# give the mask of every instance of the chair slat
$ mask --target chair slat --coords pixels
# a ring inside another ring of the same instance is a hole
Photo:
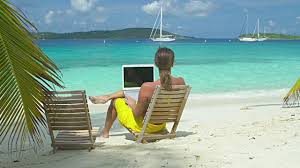
[[[83,98],[83,96],[81,95],[58,95],[54,96],[46,99],[49,100],[82,100]]]
[[[172,90],[186,90],[187,88],[187,86],[185,85],[172,85]],[[167,90],[165,89],[161,87],[161,90]]]
[[[55,130],[87,130],[90,128],[87,126],[52,126],[52,129]]]
[[[56,95],[64,94],[66,94],[79,95],[77,94],[82,95],[84,94],[84,91],[51,91],[48,93]]]
[[[83,121],[73,122],[61,122],[53,121],[49,123],[53,126],[75,126],[73,127],[80,126],[88,126],[88,125],[87,121]]]
[[[150,123],[156,124],[160,124],[168,122],[174,122],[177,120],[175,119],[150,119]]]
[[[49,122],[54,122],[52,121],[59,122],[70,122],[74,121],[72,122],[83,121],[89,121],[85,118],[87,117],[70,117],[72,118],[68,117],[49,117]]]
[[[82,100],[66,100],[62,99],[58,100],[52,100],[54,99],[50,100],[47,101],[48,105],[53,105],[68,104],[68,105],[71,104],[84,104],[84,101]]]
[[[165,90],[161,90],[161,91],[159,95],[172,95],[185,94],[186,92],[186,90],[175,90],[169,91]]]
[[[178,114],[178,112],[154,112],[153,111],[152,116],[177,116]]]
[[[171,103],[181,103],[182,101],[182,99],[156,99],[156,104],[160,104]]]
[[[79,141],[84,140],[88,140],[91,138],[88,136],[71,136],[67,137],[68,136],[64,137],[56,137],[56,141],[77,141],[75,140]]]
[[[179,107],[155,107],[153,110],[153,112],[162,112],[167,111],[165,112],[174,111],[178,111],[179,109]]]
[[[180,107],[181,105],[181,103],[168,103],[170,104],[166,103],[162,103],[164,104],[156,104],[155,103],[154,108],[167,107]]]
[[[172,115],[174,116],[170,115],[164,115],[156,116],[152,115],[150,119],[151,120],[166,120],[164,119],[170,120],[168,119],[173,120],[174,118],[174,120],[178,117],[176,116]]]
[[[179,99],[182,98],[180,99],[184,98],[185,94],[164,94],[166,95],[162,94],[160,94],[156,97],[159,99]]]
[[[85,108],[85,104],[74,104],[68,105],[70,104],[61,105],[51,104],[47,104],[46,107],[48,109],[52,109],[50,108],[55,109],[74,109],[78,108],[83,109]]]
[[[66,108],[68,109],[62,108],[47,108],[49,114],[50,113],[80,113],[85,112],[85,109],[81,108],[75,109],[69,108],[71,109]]]
[[[82,112],[84,113],[50,113],[48,114],[50,118],[51,117],[56,117],[56,118],[60,117],[64,118],[69,117],[67,118],[77,117],[75,118],[80,117],[86,117],[86,113]]]

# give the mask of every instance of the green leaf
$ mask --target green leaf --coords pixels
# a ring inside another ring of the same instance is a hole
[[[289,106],[299,106],[300,94],[300,79],[298,79],[298,80],[295,84],[290,90],[286,96],[284,98],[284,103]]]
[[[43,142],[44,133],[47,126],[44,111],[43,103],[45,99],[45,93],[55,89],[54,86],[63,87],[58,68],[53,61],[49,59],[35,43],[32,35],[29,29],[33,29],[36,30],[32,23],[7,0],[0,0],[0,143],[1,145],[7,142],[8,148],[11,152],[13,148],[21,151],[27,141],[35,147],[40,146]]]

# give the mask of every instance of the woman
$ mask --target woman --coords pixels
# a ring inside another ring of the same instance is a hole
[[[143,124],[143,119],[146,113],[147,108],[150,102],[152,96],[157,85],[160,85],[169,91],[172,87],[172,85],[185,85],[184,79],[180,77],[178,78],[171,76],[171,69],[174,64],[174,53],[171,49],[167,48],[159,48],[155,55],[155,64],[159,69],[160,79],[156,81],[143,83],[140,89],[138,99],[137,101],[129,96],[125,96],[123,91],[119,91],[115,93],[109,95],[89,97],[94,104],[101,103],[105,103],[111,100],[110,105],[108,109],[104,128],[102,132],[102,137],[109,138],[109,131],[117,117],[122,125],[126,127],[131,129],[136,132],[140,132],[142,128]],[[166,123],[158,125],[152,124],[148,124],[146,132],[150,133],[157,132],[161,131],[165,129]]]

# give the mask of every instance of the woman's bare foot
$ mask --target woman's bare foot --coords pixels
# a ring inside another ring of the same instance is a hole
[[[92,103],[97,104],[104,104],[110,100],[108,95],[103,95],[105,96],[89,96],[89,100],[90,99]]]
[[[103,130],[101,136],[104,138],[109,138],[109,132],[105,130]]]

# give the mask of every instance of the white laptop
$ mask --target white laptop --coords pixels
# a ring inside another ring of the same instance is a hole
[[[123,65],[122,68],[122,77],[123,77],[122,81],[122,85],[125,96],[130,96],[134,98],[136,100],[138,100],[138,96],[141,85],[145,82],[153,82],[155,78],[154,73],[154,65],[150,64],[139,64],[135,65]]]

